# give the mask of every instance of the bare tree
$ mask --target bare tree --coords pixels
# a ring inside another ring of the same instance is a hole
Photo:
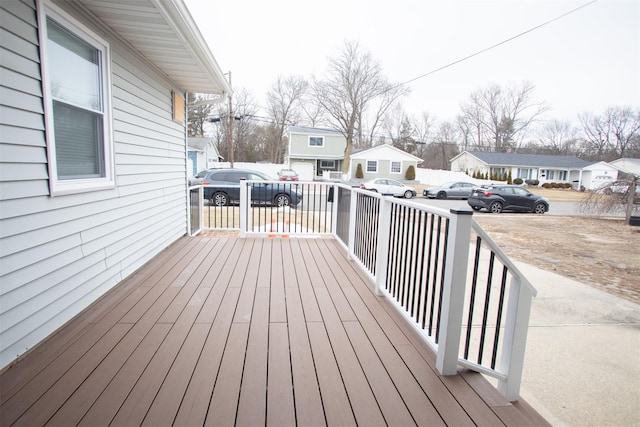
[[[520,142],[519,138],[530,125],[539,119],[542,114],[548,110],[548,106],[544,102],[538,101],[534,98],[534,84],[525,81],[518,85],[512,85],[504,88],[496,84],[491,84],[485,88],[471,94],[468,99],[462,106],[462,115],[466,118],[467,125],[475,130],[475,138],[478,146],[490,150],[502,152],[517,150]]]
[[[357,126],[359,131],[358,140],[358,146],[367,148],[373,145],[375,136],[379,128],[384,127],[385,123],[396,107],[403,109],[398,103],[398,100],[408,92],[407,88],[403,86],[390,87],[390,88],[382,93],[378,98],[374,99],[369,109],[372,112],[366,118],[360,117]],[[364,134],[366,128],[368,134]]]
[[[607,152],[611,150],[611,131],[609,121],[592,113],[584,113],[579,115],[579,119],[582,125],[585,138],[584,144],[588,155],[594,157],[598,160],[604,160]]]
[[[214,132],[217,142],[218,151],[221,153],[229,153],[230,122],[233,122],[233,149],[235,161],[244,162],[248,162],[266,160],[261,146],[265,142],[262,140],[258,141],[254,133],[258,131],[258,126],[254,118],[258,110],[253,95],[244,88],[234,90],[233,105],[234,116],[232,121],[229,120],[229,110],[224,106],[217,107],[217,120],[215,124],[217,128]]]
[[[624,211],[626,222],[628,223],[636,205],[640,204],[638,197],[637,189],[639,184],[640,177],[636,175],[630,174],[625,178],[608,183],[594,191],[585,193],[584,199],[580,202],[579,207],[583,212],[603,214]]]
[[[193,137],[202,137],[205,133],[205,125],[208,121],[208,118],[214,109],[214,104],[219,102],[220,98],[209,95],[201,94],[197,94],[189,92],[187,95],[187,120],[188,126],[187,128],[188,136]]]
[[[337,56],[329,59],[326,79],[313,81],[313,90],[317,103],[323,108],[331,125],[342,132],[346,139],[346,144],[342,168],[343,174],[348,171],[354,140],[358,135],[358,126],[362,124],[363,118],[374,101],[394,90],[397,86],[386,81],[382,74],[381,66],[371,57],[370,53],[362,49],[357,42],[346,42]],[[397,98],[407,91],[395,91]]]
[[[439,125],[433,140],[428,150],[430,157],[426,164],[432,168],[447,170],[450,169],[450,160],[460,153],[456,142],[459,138],[459,129],[454,122],[444,121]]]
[[[570,122],[566,121],[552,120],[544,125],[538,132],[538,136],[537,140],[544,150],[550,154],[561,155],[567,155],[571,153],[577,143],[577,130]]]
[[[428,160],[426,152],[426,148],[432,137],[432,131],[436,121],[434,117],[427,112],[423,112],[418,119],[414,119],[413,122],[414,135],[416,140],[416,148],[415,155],[426,161]]]
[[[611,107],[604,113],[608,118],[613,137],[615,138],[615,148],[617,156],[624,158],[628,151],[631,147],[635,139],[640,133],[640,109],[633,110],[631,107]]]
[[[269,161],[273,163],[279,163],[283,161],[284,151],[284,136],[286,128],[289,124],[296,124],[300,122],[302,115],[301,101],[308,87],[308,83],[301,77],[294,76],[286,77],[279,76],[272,86],[267,95],[270,117],[274,124],[275,130],[272,134],[273,139],[269,139],[268,143],[269,147]]]

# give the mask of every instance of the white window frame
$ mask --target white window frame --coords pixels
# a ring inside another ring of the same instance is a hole
[[[390,174],[401,174],[402,172],[402,161],[391,161],[390,164]],[[399,167],[397,171],[394,171],[394,164],[399,165]]]
[[[309,136],[308,139],[308,146],[310,147],[319,148],[323,148],[324,146],[324,136]],[[313,139],[320,139],[321,143],[320,145],[314,144],[312,146],[311,141]]]
[[[47,148],[50,196],[115,188],[111,100],[111,50],[108,42],[67,13],[47,0],[39,0],[37,4],[38,8],[38,31],[39,35],[45,126],[45,135]],[[71,179],[58,179],[56,156],[53,109],[53,97],[51,91],[48,53],[47,18],[51,18],[66,29],[92,46],[100,52],[101,60],[100,68],[101,76],[102,114],[103,149],[101,153],[104,164],[103,176]]]
[[[376,160],[366,160],[365,167],[366,165],[366,172],[369,173],[378,173],[378,161]],[[371,163],[375,165],[375,170],[370,170],[369,165]]]

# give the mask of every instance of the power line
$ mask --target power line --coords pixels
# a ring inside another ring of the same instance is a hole
[[[599,0],[593,0],[585,4],[547,21],[518,34],[504,40],[488,47],[471,54],[455,61],[404,82],[397,84],[394,88],[408,84],[460,63],[500,46],[520,37],[552,23],[578,11],[579,10],[588,6],[598,1]]]

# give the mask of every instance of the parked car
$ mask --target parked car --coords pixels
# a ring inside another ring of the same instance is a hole
[[[239,203],[240,197],[240,183],[242,180],[261,181],[265,181],[264,183],[258,182],[252,184],[252,200],[254,204],[266,204],[276,206],[294,206],[300,203],[302,199],[302,194],[297,190],[297,186],[275,182],[272,178],[260,172],[242,169],[211,169],[202,179],[202,184],[204,187],[204,198],[210,201],[210,204],[217,206],[223,206]]]
[[[382,178],[376,178],[360,183],[360,188],[370,190],[385,195],[392,195],[396,197],[403,197],[409,199],[416,196],[416,192],[413,188],[409,187],[398,181],[392,179]]]
[[[532,212],[539,214],[543,214],[549,210],[549,201],[545,198],[534,194],[525,189],[515,185],[491,185],[485,187],[479,188],[473,191],[467,202],[474,210],[486,209],[488,211],[494,213],[499,213],[503,211]]]
[[[283,169],[279,172],[278,173],[278,177],[280,181],[298,181],[299,179],[298,173],[294,170],[290,169]]]
[[[480,187],[476,185],[468,182],[446,182],[440,186],[427,188],[428,189],[423,190],[423,196],[429,198],[445,199],[454,198],[467,199],[471,194],[473,190]]]

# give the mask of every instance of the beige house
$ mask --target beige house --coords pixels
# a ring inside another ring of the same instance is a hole
[[[362,150],[354,151],[351,156],[349,175],[352,178],[356,178],[358,165],[361,165],[364,179],[383,178],[390,178],[402,181],[406,179],[407,170],[412,166],[415,170],[422,159],[388,144],[382,144],[371,148]]]

